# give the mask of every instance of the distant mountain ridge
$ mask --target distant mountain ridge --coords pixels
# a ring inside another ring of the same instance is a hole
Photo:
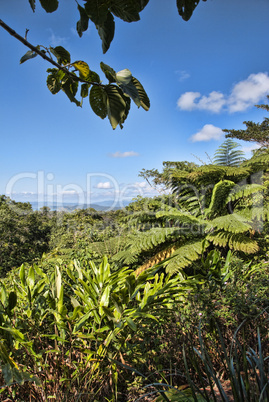
[[[40,203],[36,201],[30,202],[32,206],[33,210],[38,210],[43,207],[48,207],[53,211],[62,211],[60,210],[68,211],[72,211],[76,209],[83,209],[92,208],[98,211],[118,210],[128,206],[131,201],[123,200],[125,201],[115,203],[115,206],[113,200],[108,200],[106,201],[101,201],[95,204],[96,203],[88,204],[79,204],[75,203],[65,202],[62,204],[44,203]]]

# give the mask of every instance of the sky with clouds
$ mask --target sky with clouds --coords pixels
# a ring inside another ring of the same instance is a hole
[[[71,54],[72,62],[83,59],[106,82],[98,64],[102,61],[118,71],[127,68],[141,81],[151,100],[151,109],[147,112],[133,105],[122,130],[118,127],[114,132],[107,120],[102,120],[93,113],[86,98],[81,109],[70,103],[64,94],[51,95],[46,86],[46,70],[51,66],[45,61],[37,57],[20,65],[19,60],[28,49],[0,27],[1,76],[0,121],[1,143],[0,174],[0,194],[11,194],[13,198],[32,202],[37,196],[53,200],[59,199],[97,202],[109,199],[130,199],[138,195],[152,196],[156,193],[138,175],[142,169],[162,168],[162,162],[186,160],[197,162],[213,156],[216,149],[225,139],[222,129],[243,129],[245,120],[262,121],[267,113],[253,105],[266,102],[266,96],[269,92],[269,76],[267,44],[269,5],[269,0],[208,0],[199,4],[190,21],[184,22],[177,13],[176,0],[151,0],[143,12],[139,22],[128,24],[116,19],[116,33],[110,49],[104,56],[96,29],[92,23],[82,38],[78,37],[75,27],[79,16],[75,2],[68,0],[60,0],[58,12],[47,15],[38,3],[35,15],[31,10],[28,0],[11,0],[0,3],[0,18],[23,37],[29,28],[27,40],[35,45],[52,46],[64,46]],[[255,144],[241,142],[243,150],[248,157]]]

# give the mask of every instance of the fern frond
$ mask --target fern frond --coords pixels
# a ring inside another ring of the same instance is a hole
[[[259,184],[253,183],[255,184],[249,184],[242,186],[235,186],[233,190],[231,192],[228,197],[228,202],[231,201],[235,201],[240,199],[244,197],[249,197],[249,196],[258,192],[263,192],[261,191],[265,190],[265,187]]]
[[[235,184],[233,181],[226,180],[222,180],[215,185],[213,189],[211,200],[209,207],[206,212],[206,216],[211,219],[215,216],[220,214],[224,209],[225,208],[227,203],[227,199],[232,189],[234,188]]]
[[[166,272],[170,274],[174,274],[189,266],[200,257],[204,250],[204,240],[194,240],[183,245],[175,250],[170,259],[163,264],[166,268]]]
[[[234,213],[229,215],[221,216],[212,220],[210,223],[211,228],[214,228],[218,230],[221,229],[233,233],[243,233],[252,229],[252,227],[248,220],[242,216],[238,214]]]
[[[216,233],[207,235],[207,239],[210,241],[216,246],[220,247],[224,247],[228,246],[230,249],[243,252],[247,254],[257,253],[259,251],[259,247],[257,241],[248,237],[248,236],[241,233],[232,234],[228,232],[221,231]]]
[[[140,274],[144,271],[154,266],[155,265],[160,263],[171,256],[172,253],[176,250],[176,246],[172,246],[174,247],[169,247],[162,250],[156,254],[142,265],[137,269],[136,268],[135,274],[138,275]]]
[[[197,225],[206,224],[203,220],[198,218],[194,216],[188,212],[183,212],[175,208],[170,208],[169,210],[165,211],[161,211],[157,212],[156,216],[157,218],[164,217],[168,220],[172,220],[176,222],[180,223],[199,224]]]

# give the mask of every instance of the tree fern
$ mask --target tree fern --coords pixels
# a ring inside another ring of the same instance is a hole
[[[233,233],[243,233],[251,230],[252,228],[251,223],[247,219],[240,215],[235,213],[232,214],[218,217],[214,219],[210,222],[210,226],[215,229],[218,230],[224,230]]]
[[[209,234],[206,238],[210,241],[216,246],[221,247],[228,247],[233,250],[243,252],[247,254],[257,253],[259,251],[259,247],[257,241],[241,233],[235,233],[237,234],[222,231],[218,231],[213,234]]]
[[[218,165],[227,166],[239,166],[241,162],[245,159],[244,156],[244,152],[240,150],[236,150],[236,148],[240,147],[240,144],[239,144],[235,142],[230,139],[227,139],[216,151],[214,155],[214,161],[213,159],[214,164]]]
[[[230,193],[233,188],[234,188],[235,184],[233,181],[225,180],[223,180],[216,184],[213,189],[212,194],[211,201],[209,207],[206,212],[206,216],[209,218],[212,218],[222,213],[226,210],[227,200]]]

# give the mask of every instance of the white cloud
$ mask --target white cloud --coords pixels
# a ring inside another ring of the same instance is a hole
[[[269,75],[261,72],[256,74],[252,74],[245,80],[239,82],[232,87],[229,95],[226,95],[221,92],[213,91],[207,96],[203,96],[198,92],[187,92],[181,95],[177,102],[179,109],[188,111],[197,110],[204,110],[216,113],[223,111],[227,111],[231,113],[244,111],[255,104],[264,99],[269,92]]]
[[[114,158],[124,158],[129,157],[138,156],[140,155],[136,152],[132,151],[120,152],[118,151],[109,155],[110,156]]]
[[[96,188],[101,189],[109,189],[113,188],[110,182],[99,182],[96,186]]]
[[[181,83],[182,82],[188,79],[189,77],[190,79],[190,75],[187,71],[183,70],[177,70],[176,73],[177,77],[178,75],[178,79]]]
[[[68,40],[68,38],[66,37],[62,37],[55,35],[55,34],[51,28],[48,29],[48,30],[50,33],[49,42],[52,47],[61,46],[65,45]]]
[[[255,143],[256,144],[254,144],[247,146],[243,146],[241,150],[246,153],[248,153],[252,151],[260,148],[260,145]]]
[[[191,141],[194,142],[206,141],[215,140],[220,140],[224,133],[223,133],[222,129],[215,126],[211,124],[206,124],[202,129],[191,137]]]

